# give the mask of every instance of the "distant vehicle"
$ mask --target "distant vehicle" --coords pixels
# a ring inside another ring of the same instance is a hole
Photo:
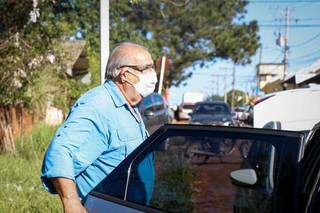
[[[319,145],[320,133],[320,123],[312,129],[306,140],[301,132],[267,129],[241,128],[199,125],[166,125],[160,128],[128,156],[90,192],[84,204],[89,212],[101,213],[105,211],[134,213],[141,212],[303,212],[308,213],[320,211],[320,190],[320,149]],[[193,163],[190,158],[207,156],[208,151],[199,148],[201,144],[214,143],[222,147],[231,140],[236,143],[234,151],[226,155],[213,156],[204,164]],[[240,145],[245,142],[248,146],[248,155],[240,155]],[[193,146],[186,151],[187,145]],[[166,147],[166,149],[159,149],[159,147]]]
[[[234,111],[236,115],[236,117],[235,115],[236,119],[244,121],[245,120],[246,120],[249,115],[248,112],[247,112],[245,107],[236,107],[234,110]]]
[[[189,120],[190,118],[190,114],[192,113],[192,109],[195,103],[200,102],[204,100],[204,96],[203,93],[199,92],[185,92],[183,95],[182,99],[182,103],[179,105],[178,110],[178,115],[177,119],[180,120]]]
[[[251,126],[253,125],[253,106],[249,105],[243,105],[245,106],[235,108],[234,111],[235,114],[234,119],[238,121],[237,122],[244,125]]]
[[[254,107],[254,127],[261,128],[269,122],[271,121],[275,121],[279,122],[282,130],[305,131],[310,130],[320,119],[320,86],[313,86],[309,88],[294,89],[278,92],[270,94],[263,98],[257,101]]]
[[[157,93],[153,93],[142,99],[138,107],[141,115],[149,134],[151,134],[156,131],[159,127],[166,123],[171,123],[172,119],[169,109],[168,105],[165,102],[162,96]]]
[[[191,103],[196,104],[194,103],[200,102],[204,100],[204,94],[200,92],[186,92],[183,94],[183,98],[182,103]]]
[[[195,104],[191,117],[190,123],[193,124],[218,125],[216,126],[234,126],[235,124],[234,120],[232,119],[233,115],[229,106],[227,103],[218,101],[215,101],[211,102],[199,102]]]
[[[194,103],[183,103],[179,105],[178,110],[178,120],[188,120],[190,119],[190,115],[192,112],[192,108],[193,110]]]

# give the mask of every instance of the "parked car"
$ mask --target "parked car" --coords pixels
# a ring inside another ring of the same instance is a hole
[[[281,129],[287,130],[302,131],[310,130],[320,119],[320,86],[312,86],[309,88],[304,88],[288,90],[269,94],[262,98],[257,101],[254,106],[254,127],[259,128],[263,127],[267,123],[271,121],[276,121],[280,122]]]
[[[202,124],[211,125],[230,126],[235,126],[235,123],[233,119],[233,114],[232,114],[229,106],[227,103],[218,101],[213,101],[215,102],[199,102],[195,104],[191,117],[190,123],[193,124]]]
[[[138,107],[141,115],[149,134],[151,134],[164,124],[169,123],[171,123],[173,118],[172,117],[169,111],[169,108],[162,96],[157,93],[153,93],[147,96],[148,97],[143,98]]]
[[[236,114],[235,116],[237,120],[242,120],[242,121],[246,120],[249,115],[248,116],[248,112],[247,112],[245,107],[236,107],[234,110],[235,114]]]
[[[179,105],[178,110],[179,108],[178,115],[178,120],[188,120],[190,119],[190,115],[192,112],[192,108],[193,110],[194,103],[183,103]]]
[[[318,189],[320,185],[320,123],[313,128],[306,139],[301,132],[267,129],[241,128],[199,125],[166,125],[160,128],[136,149],[105,178],[89,195],[84,205],[91,212],[173,212],[319,212],[320,193]],[[222,155],[206,149],[204,144],[211,143],[222,148],[231,144],[235,147],[232,152]],[[246,143],[248,153],[241,155],[239,148]],[[210,158],[204,163],[194,163],[194,158]]]

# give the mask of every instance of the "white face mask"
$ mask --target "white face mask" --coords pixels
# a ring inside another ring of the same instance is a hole
[[[135,75],[139,80],[140,81],[136,84],[133,84],[133,83],[127,80],[127,82],[134,86],[134,87],[139,94],[143,97],[145,97],[152,93],[154,91],[156,83],[157,83],[157,76],[155,71],[154,70],[139,74],[139,75],[136,74],[131,71],[127,70],[132,74]]]

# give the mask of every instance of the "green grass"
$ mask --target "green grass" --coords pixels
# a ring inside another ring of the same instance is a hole
[[[30,134],[16,141],[17,151],[16,155],[0,154],[0,212],[62,212],[62,207],[58,196],[49,194],[42,186],[40,178],[41,167],[44,153],[56,129],[55,127],[51,127],[40,123],[33,130]]]

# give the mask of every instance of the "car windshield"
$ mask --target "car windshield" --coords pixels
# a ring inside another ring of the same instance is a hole
[[[229,114],[229,110],[227,106],[222,104],[202,104],[204,105],[199,105],[195,107],[194,112],[194,114]]]

